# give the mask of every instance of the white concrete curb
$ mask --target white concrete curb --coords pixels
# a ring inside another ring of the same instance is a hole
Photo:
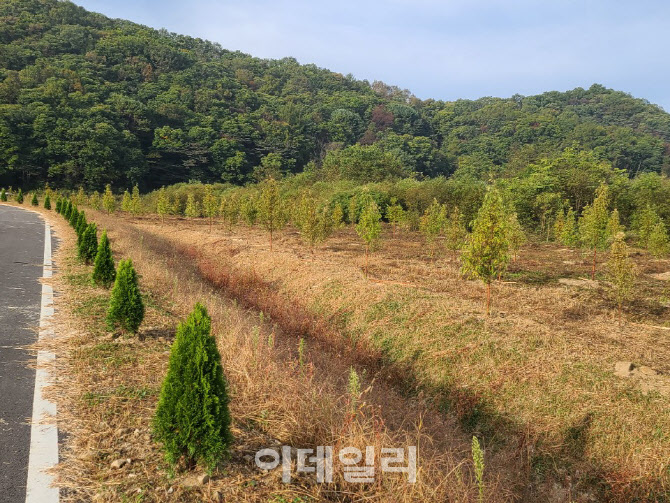
[[[51,352],[39,350],[37,356],[37,366],[35,379],[29,460],[26,494],[26,503],[59,503],[59,489],[52,486],[53,477],[44,471],[58,463],[58,431],[55,423],[56,411],[56,405],[43,397],[43,388],[49,383],[48,374],[45,364],[55,359],[55,355]],[[50,320],[54,313],[52,286],[45,281],[42,285],[42,293],[39,332],[39,340],[53,337],[53,329]],[[52,278],[51,237],[51,229],[49,223],[45,221],[43,279]]]

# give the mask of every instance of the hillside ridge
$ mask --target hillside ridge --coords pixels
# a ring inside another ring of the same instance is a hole
[[[597,84],[564,92],[551,91],[539,95],[452,101],[420,100],[407,91],[376,81],[371,83],[287,58],[278,60],[262,59],[224,49],[218,44],[92,13],[70,2],[53,0],[8,0],[0,6],[0,185],[72,187],[100,190],[108,183],[118,189],[138,184],[143,191],[185,181],[245,183],[269,174],[287,174],[329,167],[336,176],[372,181],[388,178],[449,176],[457,172],[478,179],[515,175],[526,164],[557,156],[568,147],[593,151],[595,156],[632,175],[648,172],[667,173],[670,168],[670,115],[647,101]],[[354,165],[354,173],[339,168]]]

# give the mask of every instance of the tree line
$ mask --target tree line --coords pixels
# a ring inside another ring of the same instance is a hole
[[[258,226],[268,233],[270,251],[275,234],[289,224],[297,229],[306,247],[312,252],[334,232],[348,225],[354,229],[363,246],[365,261],[363,272],[368,277],[369,256],[378,248],[383,236],[383,221],[388,222],[391,234],[395,235],[398,228],[420,233],[426,244],[427,254],[432,260],[441,255],[459,261],[463,276],[481,280],[486,285],[486,312],[490,312],[492,284],[504,275],[511,260],[515,261],[530,232],[538,239],[552,240],[570,247],[579,247],[592,254],[591,278],[596,279],[597,253],[609,250],[605,274],[613,286],[620,313],[624,301],[630,297],[636,275],[626,239],[626,226],[622,223],[611,186],[603,182],[579,214],[571,207],[560,211],[533,229],[526,229],[519,220],[515,203],[499,185],[488,186],[473,219],[467,220],[457,205],[439,202],[435,197],[420,216],[409,211],[393,196],[383,205],[378,195],[364,187],[360,192],[352,194],[345,202],[339,193],[329,201],[314,187],[302,187],[296,198],[281,183],[270,177],[251,187],[217,192],[214,185],[199,186],[201,197],[196,198],[197,190],[188,191],[183,216],[190,218],[207,218],[210,231],[215,223],[230,231],[237,225]],[[108,186],[103,194],[86,194],[82,189],[66,198],[59,194],[56,206],[58,212],[65,205],[64,213],[77,231],[81,258],[88,262],[94,262],[97,243],[96,225],[86,223],[84,212],[76,210],[79,205],[111,213],[119,211],[137,216],[147,212],[156,213],[162,220],[174,212],[176,196],[183,187],[165,187],[142,197],[137,186],[118,197]],[[670,241],[666,223],[650,202],[631,215],[633,224],[628,236],[637,246],[645,248],[655,257],[660,258],[670,255]],[[44,206],[49,207],[53,192],[49,188],[44,195]],[[19,203],[23,203],[23,194],[20,189],[14,196]],[[37,192],[32,192],[32,205],[38,205]],[[7,200],[7,192],[2,188],[0,199]]]
[[[376,81],[371,83],[310,65],[299,65],[295,59],[268,60],[226,50],[213,43],[91,13],[67,1],[6,0],[0,6],[0,185],[35,189],[49,184],[55,188],[84,187],[86,191],[101,190],[109,183],[115,191],[137,184],[142,192],[181,182],[241,184],[308,171],[326,180],[351,180],[362,183],[411,177],[419,179],[453,176],[485,182],[494,179],[538,179],[549,165],[569,171],[565,162],[605,163],[631,177],[645,173],[667,173],[670,166],[670,116],[654,104],[596,85],[561,93],[454,101],[419,100],[408,91]],[[579,192],[572,194],[574,210],[580,211],[583,197]],[[575,158],[565,161],[564,150],[575,149]]]

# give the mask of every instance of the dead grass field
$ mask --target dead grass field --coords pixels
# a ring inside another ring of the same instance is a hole
[[[50,219],[62,240],[54,258],[58,337],[50,349],[58,355],[54,369],[58,380],[48,391],[59,407],[59,426],[66,440],[56,472],[64,501],[208,501],[299,503],[313,501],[361,502],[478,501],[470,453],[470,435],[464,434],[450,417],[434,412],[420,396],[403,396],[358,361],[355,355],[309,338],[304,366],[298,364],[296,339],[276,321],[231,299],[203,279],[197,263],[170,240],[150,233],[120,219],[86,211],[102,226],[108,227],[116,257],[132,257],[140,274],[148,313],[138,338],[108,332],[104,322],[109,292],[90,284],[90,270],[75,258],[76,237],[59,215],[40,210]],[[230,460],[204,485],[192,481],[202,472],[181,467],[175,472],[165,465],[159,448],[152,440],[151,423],[176,323],[188,313],[196,301],[205,302],[213,318],[213,328],[231,388],[235,443]],[[311,476],[300,476],[290,485],[282,484],[280,469],[266,474],[256,468],[252,458],[258,449],[283,444],[306,448],[318,445],[389,446],[419,445],[419,483],[408,484],[404,475],[386,474],[374,484],[347,484],[336,469],[334,484],[316,485]],[[524,481],[508,452],[486,448],[485,501],[516,501]],[[350,366],[356,364],[366,390],[354,414],[345,386]],[[132,462],[121,469],[112,469],[112,460],[128,458]]]
[[[589,256],[548,243],[530,243],[494,290],[494,314],[484,317],[483,285],[461,279],[456,261],[446,254],[434,262],[428,258],[420,238],[410,235],[387,236],[383,248],[372,257],[369,281],[362,276],[362,247],[351,230],[343,230],[311,255],[291,229],[283,232],[275,242],[274,252],[270,252],[265,232],[239,227],[228,233],[220,224],[210,234],[205,220],[134,218],[96,214],[95,219],[118,234],[120,226],[132,226],[145,241],[159,237],[174,244],[213,286],[239,300],[245,307],[263,310],[289,337],[310,337],[309,347],[341,352],[346,361],[353,358],[368,368],[381,405],[390,389],[404,391],[404,410],[423,409],[422,401],[445,413],[446,429],[454,417],[463,431],[484,436],[493,470],[510,493],[525,501],[667,501],[670,476],[670,397],[667,393],[670,364],[667,280],[661,279],[670,268],[668,260],[653,260],[640,251],[634,257],[641,271],[636,298],[625,310],[626,323],[619,325],[602,275],[596,283],[588,282]],[[623,378],[613,374],[616,361],[629,361],[655,369],[660,375]],[[406,424],[407,413],[398,411],[389,397],[388,427]],[[326,370],[333,356],[322,357],[312,351],[314,362],[325,359]]]

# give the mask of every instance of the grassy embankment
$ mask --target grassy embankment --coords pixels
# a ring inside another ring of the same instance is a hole
[[[362,390],[371,386],[352,413],[352,396],[347,391],[347,374],[355,359],[329,352],[309,341],[301,365],[296,340],[271,318],[232,302],[203,280],[195,263],[168,239],[141,231],[117,218],[89,212],[103,227],[108,227],[117,257],[132,257],[140,274],[147,307],[147,318],[138,338],[108,332],[104,319],[110,292],[90,284],[90,269],[76,260],[74,233],[56,212],[48,213],[61,241],[54,258],[58,273],[55,277],[58,340],[51,349],[57,354],[55,372],[59,379],[49,392],[59,406],[59,426],[66,439],[57,474],[64,491],[64,501],[223,501],[303,502],[310,501],[476,501],[478,492],[471,466],[468,436],[459,435],[457,426],[426,410],[421,400],[403,398],[387,386],[364,375]],[[209,307],[224,367],[231,385],[235,443],[231,458],[205,485],[194,483],[194,477],[203,472],[190,468],[173,471],[163,463],[161,451],[151,438],[151,423],[175,327],[196,301],[202,301]],[[300,477],[291,486],[282,485],[279,471],[264,473],[255,468],[252,458],[258,449],[282,443],[304,448],[319,445],[390,446],[420,444],[420,472],[418,485],[407,484],[403,475],[385,475],[372,485],[347,484],[335,470],[336,484],[318,486],[309,475]],[[486,501],[509,501],[516,479],[503,458],[487,451]],[[110,462],[120,458],[131,458],[131,463],[120,470],[113,469]]]
[[[640,252],[634,257],[641,270],[635,299],[626,309],[627,322],[620,327],[615,318],[615,310],[602,277],[595,283],[580,279],[588,275],[588,259],[578,251],[542,243],[528,245],[502,282],[495,285],[495,314],[488,319],[483,315],[482,284],[461,280],[456,262],[445,257],[435,262],[428,260],[417,237],[405,235],[389,238],[383,250],[374,257],[369,282],[361,274],[361,246],[350,230],[342,231],[311,256],[294,232],[286,231],[270,253],[265,234],[255,229],[239,228],[229,234],[219,225],[210,235],[206,222],[197,220],[142,218],[129,220],[146,235],[168,240],[190,259],[209,282],[250,307],[261,309],[286,332],[328,341],[329,346],[348,349],[371,368],[378,382],[386,378],[415,396],[420,389],[439,408],[458,418],[463,429],[486,437],[490,450],[507,459],[517,477],[506,485],[524,499],[582,500],[592,496],[601,501],[667,501],[670,451],[670,397],[667,393],[670,351],[666,282],[657,275],[669,269],[668,260],[655,260]],[[625,379],[614,375],[614,364],[623,359],[661,371],[660,376]],[[103,225],[115,226],[119,217],[99,216]]]

